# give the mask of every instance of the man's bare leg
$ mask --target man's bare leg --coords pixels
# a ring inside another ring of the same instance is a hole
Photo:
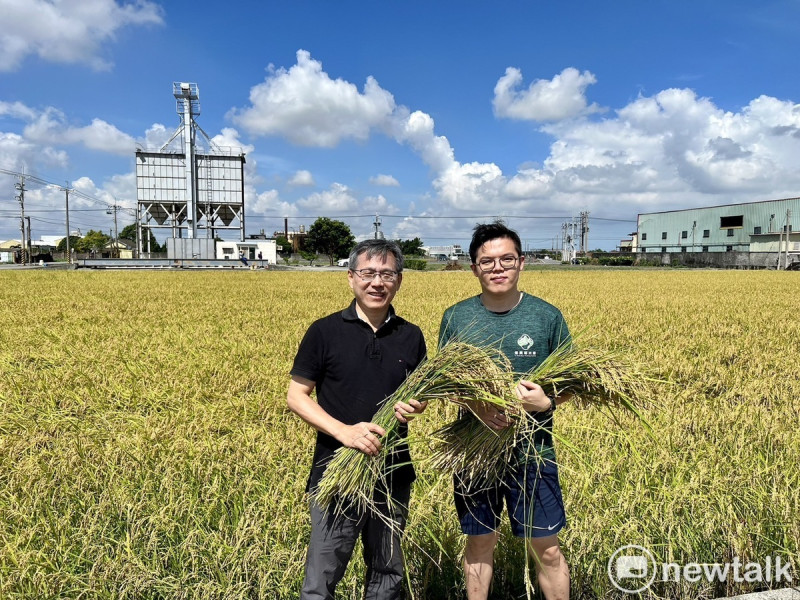
[[[499,537],[496,531],[488,534],[467,536],[464,557],[464,567],[467,597],[468,600],[487,600],[493,573],[493,553]]]
[[[561,551],[557,535],[527,539],[528,550],[536,565],[538,583],[546,600],[568,600],[569,596],[570,582],[568,565]]]

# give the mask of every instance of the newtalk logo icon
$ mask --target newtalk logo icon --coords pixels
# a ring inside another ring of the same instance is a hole
[[[762,562],[754,562],[742,563],[738,556],[728,563],[689,563],[682,565],[675,563],[658,563],[652,553],[646,548],[636,545],[626,545],[616,550],[608,561],[608,573],[610,581],[620,591],[632,594],[640,593],[647,589],[657,580],[663,582],[685,582],[694,583],[703,580],[709,582],[721,582],[732,581],[738,583],[792,583],[791,564],[780,557],[769,556]]]

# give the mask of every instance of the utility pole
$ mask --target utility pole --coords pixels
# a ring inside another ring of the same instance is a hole
[[[70,238],[69,211],[69,188],[65,186],[64,190],[65,192],[66,230],[66,253],[67,263],[70,264],[72,263],[71,257]]]
[[[588,243],[589,221],[589,211],[584,211],[580,213],[580,219],[581,223],[580,230],[580,252],[584,254],[588,251]]]
[[[114,209],[114,227],[115,249],[114,254],[116,255],[115,258],[119,258],[119,251],[118,222],[117,218],[118,206],[115,201],[113,211]]]
[[[374,239],[383,239],[383,234],[380,230],[381,222],[379,215],[379,214],[376,213],[374,223],[375,231],[374,235]]]
[[[20,204],[20,229],[21,233],[20,246],[21,247],[20,254],[20,264],[27,264],[25,223],[24,204],[25,184],[24,175],[19,175],[19,183],[15,183],[15,188],[19,193],[16,197]]]
[[[784,257],[784,270],[788,269],[789,261],[789,253],[791,225],[791,210],[787,208],[786,219],[786,241]]]
[[[31,233],[30,216],[25,216],[26,224],[27,244],[28,258],[31,259],[32,249],[32,238]]]
[[[109,236],[112,241],[111,258],[117,258],[116,253],[118,242],[116,238],[117,220],[116,216],[117,212],[116,198],[115,200],[115,204],[108,206],[105,213],[109,215],[113,214],[114,218],[114,233],[110,232]]]

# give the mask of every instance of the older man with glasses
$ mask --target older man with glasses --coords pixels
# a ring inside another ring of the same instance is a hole
[[[294,361],[287,397],[288,407],[318,432],[307,489],[310,493],[317,486],[336,449],[345,446],[373,456],[379,453],[384,429],[370,421],[380,404],[395,391],[426,355],[425,341],[420,328],[396,315],[391,303],[402,283],[403,257],[398,244],[385,240],[368,240],[358,244],[349,256],[348,281],[355,297],[349,307],[314,322],[304,336]],[[311,503],[311,533],[301,596],[303,600],[333,599],[336,586],[344,574],[358,537],[362,539],[366,574],[364,598],[368,600],[392,600],[401,597],[403,585],[403,561],[400,540],[407,516],[411,485],[416,475],[406,446],[388,458],[387,489],[374,490],[380,514],[349,512],[340,516]],[[425,410],[425,404],[412,400],[408,403],[395,403],[395,416],[402,424],[400,432],[405,437],[409,418]],[[317,402],[310,396],[316,389]]]
[[[567,399],[548,397],[539,385],[522,379],[515,391],[525,407],[540,424],[532,440],[520,439],[516,446],[516,454],[506,469],[503,480],[493,485],[474,481],[457,474],[454,481],[455,503],[462,531],[467,537],[464,555],[464,567],[468,600],[485,600],[489,593],[493,572],[493,557],[504,503],[510,517],[512,533],[517,537],[524,538],[536,568],[541,591],[548,600],[569,598],[569,572],[556,535],[566,522],[552,439],[552,420],[557,404]],[[522,375],[538,365],[561,344],[569,341],[569,331],[560,311],[543,300],[519,290],[519,279],[524,263],[519,235],[500,222],[477,225],[469,248],[473,273],[480,282],[481,293],[455,304],[444,312],[438,340],[441,345],[454,338],[495,347],[505,354],[517,374]],[[490,428],[499,431],[512,424],[503,413],[490,406],[476,405],[475,412]]]

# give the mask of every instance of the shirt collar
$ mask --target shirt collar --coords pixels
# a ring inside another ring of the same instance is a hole
[[[356,301],[354,299],[349,306],[342,311],[342,316],[345,321],[362,321],[356,310]],[[395,312],[393,307],[390,303],[388,311],[387,317],[382,326],[396,318]]]

